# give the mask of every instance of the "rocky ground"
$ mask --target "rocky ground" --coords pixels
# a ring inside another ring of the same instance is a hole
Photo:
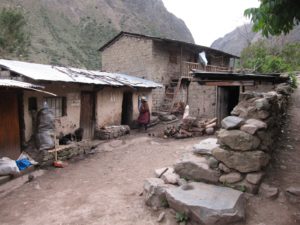
[[[176,140],[172,139],[163,139],[159,137],[149,137],[147,133],[137,133],[101,144],[95,154],[72,160],[66,168],[60,169],[49,168],[45,175],[27,183],[0,199],[0,210],[1,224],[24,224],[71,224],[82,225],[89,224],[112,225],[131,225],[135,224],[147,225],[158,224],[157,219],[161,211],[152,211],[145,206],[141,193],[144,179],[153,176],[154,169],[172,165],[182,154],[191,150],[192,146],[205,137]],[[236,225],[292,225],[300,223],[299,204],[295,201],[299,196],[286,195],[287,188],[300,186],[300,150],[298,130],[300,123],[300,116],[298,112],[300,105],[300,92],[298,89],[292,96],[289,112],[280,138],[271,165],[268,169],[264,182],[280,190],[279,197],[271,199],[263,195],[258,195],[254,197],[249,195],[246,214],[246,220]],[[169,209],[165,209],[166,215],[161,224],[176,224],[174,212]],[[157,128],[150,128],[149,132],[158,135],[162,130]]]

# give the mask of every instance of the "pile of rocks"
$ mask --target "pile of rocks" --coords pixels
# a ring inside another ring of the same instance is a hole
[[[123,136],[130,133],[130,127],[127,125],[121,125],[117,126],[106,126],[95,130],[95,138],[97,139],[104,140],[113,139],[118,137]]]

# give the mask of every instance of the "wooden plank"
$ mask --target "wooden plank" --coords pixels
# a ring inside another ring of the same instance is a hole
[[[253,80],[249,81],[202,81],[203,83],[203,85],[212,86],[254,86],[255,84]]]

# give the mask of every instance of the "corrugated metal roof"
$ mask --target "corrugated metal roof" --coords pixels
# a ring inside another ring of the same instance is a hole
[[[22,88],[43,88],[42,86],[36,85],[30,83],[18,81],[16,80],[4,79],[0,79],[0,85],[1,87],[5,87]]]
[[[117,86],[127,86],[140,87],[151,88],[162,87],[162,85],[152,81],[136,77],[123,74],[102,72],[100,71],[96,71],[81,69],[65,67],[48,65],[40,64],[9,60],[0,59],[0,67],[4,68],[34,80],[45,81],[55,81],[66,82],[79,83],[100,85]]]
[[[44,88],[44,87],[39,85],[35,85],[30,83],[14,80],[6,79],[0,79],[0,87],[12,88],[16,88],[30,90],[39,92],[50,95],[55,96],[56,96],[56,94],[49,92],[38,89],[36,88]]]

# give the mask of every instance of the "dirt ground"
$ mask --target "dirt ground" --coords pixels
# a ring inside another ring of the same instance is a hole
[[[191,151],[192,145],[207,137],[178,140],[150,137],[145,133],[137,133],[101,144],[95,154],[82,158],[78,158],[71,160],[66,168],[61,169],[49,168],[44,175],[26,184],[0,199],[0,224],[7,225],[49,225],[72,225],[147,225],[158,224],[157,219],[161,211],[152,211],[144,205],[143,198],[140,194],[142,192],[143,180],[148,177],[153,177],[153,169],[172,165],[184,152]],[[247,205],[246,221],[237,225],[287,225],[300,224],[295,215],[300,212],[298,207],[289,203],[282,192],[290,186],[300,186],[300,139],[298,131],[300,124],[300,115],[298,111],[300,107],[300,90],[293,94],[287,120],[275,151],[276,155],[267,171],[265,182],[280,188],[281,194],[276,200],[270,200],[259,196],[249,197]],[[166,209],[167,216],[161,224],[176,225],[173,211]],[[149,132],[157,134],[157,128],[150,128]]]

